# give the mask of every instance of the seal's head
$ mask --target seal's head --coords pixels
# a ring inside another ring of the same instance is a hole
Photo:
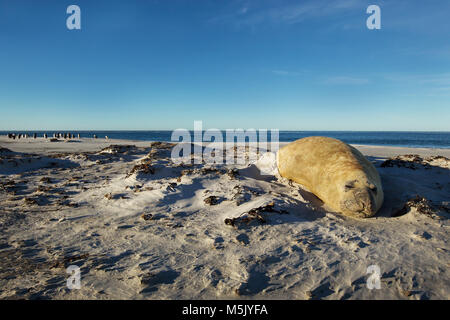
[[[382,191],[380,187],[377,187],[376,183],[371,182],[367,177],[362,176],[355,179],[347,180],[343,186],[341,191],[342,199],[340,205],[342,212],[352,216],[363,218],[374,216],[378,210],[382,202]]]

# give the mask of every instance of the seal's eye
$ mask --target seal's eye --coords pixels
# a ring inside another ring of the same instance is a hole
[[[351,189],[355,188],[355,184],[356,180],[352,180],[354,181],[347,181],[345,185],[345,191],[349,191]]]

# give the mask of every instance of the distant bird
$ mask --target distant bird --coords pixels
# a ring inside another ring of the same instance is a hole
[[[95,135],[94,133],[93,138],[96,139],[97,137],[96,133]]]
[[[47,134],[45,132],[43,136],[46,140],[47,137]]]
[[[105,136],[105,139],[108,140],[109,139],[108,136]]]
[[[34,140],[35,139],[37,138],[37,134],[35,132],[33,135]]]

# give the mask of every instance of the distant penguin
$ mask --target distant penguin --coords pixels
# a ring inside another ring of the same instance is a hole
[[[93,136],[94,139],[97,139],[97,135],[95,133]]]
[[[80,134],[78,132],[77,136],[79,140],[80,138]]]
[[[35,132],[33,135],[34,140],[35,139],[37,138],[37,134]]]
[[[105,136],[105,139],[108,140],[110,138],[107,136]]]
[[[46,140],[47,138],[47,134],[45,132],[43,136]]]

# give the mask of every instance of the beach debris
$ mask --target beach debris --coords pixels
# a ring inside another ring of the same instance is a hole
[[[191,174],[192,172],[193,174],[193,169],[183,169],[185,170],[181,170],[180,175],[180,177]]]
[[[87,252],[86,254],[76,255],[66,257],[58,259],[52,264],[50,268],[64,268],[68,266],[70,264],[74,262],[82,260],[86,260],[89,256],[89,255]]]
[[[168,191],[174,192],[176,191],[175,188],[177,185],[177,183],[169,183],[169,184],[166,189]]]
[[[111,145],[107,147],[102,149],[99,153],[122,154],[127,153],[131,151],[137,147],[134,145]]]
[[[403,295],[407,297],[410,297],[412,295],[412,291],[403,289],[400,290]]]
[[[279,210],[275,209],[275,204],[273,201],[265,205],[255,208],[254,208],[247,212],[242,213],[241,215],[235,218],[226,218],[224,221],[226,225],[232,226],[236,228],[242,225],[247,225],[254,221],[256,221],[262,224],[266,223],[266,219],[263,215],[263,213],[272,212],[283,214],[289,213],[285,210]]]
[[[437,214],[440,210],[444,211],[449,212],[449,208],[446,204],[436,205],[432,203],[432,201],[418,195],[414,196],[416,197],[410,199],[406,202],[402,208],[394,212],[391,216],[394,217],[398,217],[406,214],[410,212],[411,208],[415,208],[418,213],[425,215],[432,218],[442,219]]]
[[[151,149],[147,156],[149,159],[165,159],[163,158],[169,159],[171,156],[171,149],[176,145],[172,143],[162,142],[153,142],[151,145]]]
[[[252,197],[253,196],[260,196],[265,191],[261,190],[258,190],[254,188],[245,186],[236,185],[233,189],[235,192],[232,198],[232,200],[236,200],[236,205],[238,206],[245,202],[249,201]]]
[[[24,200],[25,204],[30,206],[35,205],[39,205],[38,201],[36,199],[32,198],[29,198],[28,197],[24,198]]]
[[[8,192],[14,191],[14,190],[16,187],[16,182],[13,180],[8,180],[4,181],[0,181],[0,188],[5,191]]]
[[[238,206],[245,202],[250,200],[251,199],[251,195],[249,193],[245,193],[243,192],[244,188],[242,186],[238,185],[237,185],[232,189],[235,190],[235,193],[231,199],[236,201],[236,205]]]
[[[122,199],[129,199],[129,197],[125,194],[117,193],[119,194],[108,193],[104,195],[105,198],[109,200],[115,199],[113,200]]]
[[[424,158],[416,154],[408,154],[406,155],[401,155],[394,157],[388,159],[381,163],[380,167],[393,167],[395,166],[401,168],[406,168],[414,170],[421,168],[430,169],[435,165],[448,168],[450,165],[450,159],[443,156],[432,156]]]
[[[202,175],[206,175],[212,173],[219,174],[223,173],[219,169],[210,167],[205,167],[207,168],[202,168],[200,171],[200,172]]]
[[[211,205],[215,205],[217,204],[219,199],[215,196],[210,196],[204,199],[205,204]]]
[[[151,166],[151,161],[147,161],[149,162],[144,162],[140,164],[135,165],[127,176],[128,177],[135,173],[150,174],[154,174],[155,172],[155,168]]]
[[[141,215],[141,218],[146,221],[149,220],[151,220],[153,217],[153,215],[149,213],[145,213]]]
[[[152,148],[163,149],[169,149],[173,148],[176,144],[167,142],[162,142],[158,141],[156,142],[152,142],[151,145]]]
[[[40,182],[49,183],[51,183],[51,181],[50,177],[42,177],[40,180]]]
[[[47,192],[51,190],[52,188],[48,186],[43,186],[41,185],[37,187],[36,191],[39,192]]]
[[[239,170],[236,168],[232,168],[227,171],[227,174],[230,178],[232,180],[236,179],[236,176],[239,175]]]

